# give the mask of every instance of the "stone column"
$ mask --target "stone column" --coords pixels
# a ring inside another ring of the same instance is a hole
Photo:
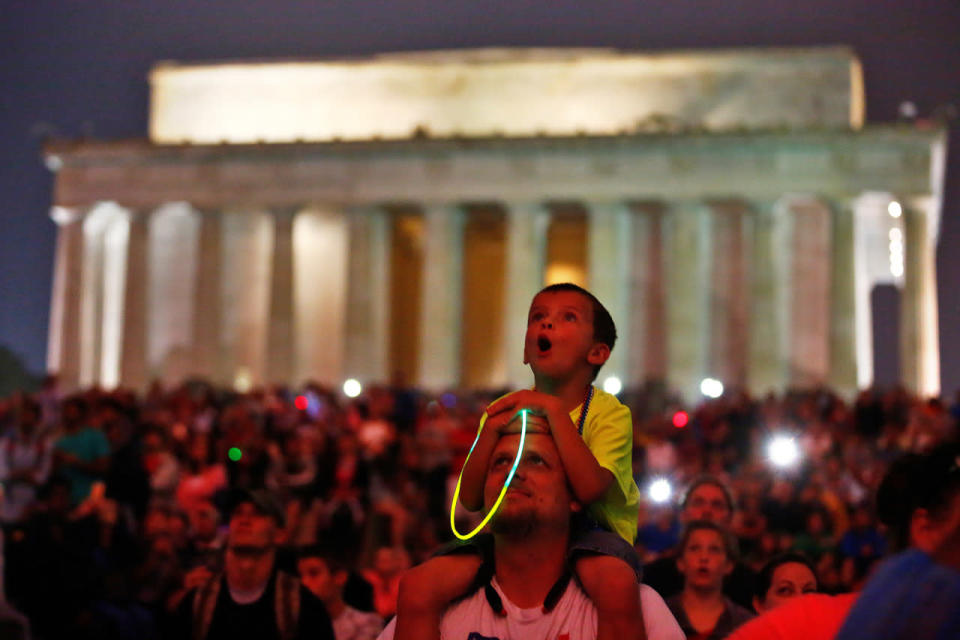
[[[523,363],[524,345],[528,313],[533,296],[543,287],[546,258],[546,236],[550,218],[549,208],[537,203],[511,203],[506,206],[506,240],[507,246],[505,284],[504,344],[507,380],[506,384],[509,389],[532,387],[533,378],[528,366]]]
[[[631,312],[630,302],[631,284],[629,275],[633,250],[632,212],[626,203],[588,203],[588,238],[587,257],[589,289],[609,311],[617,328],[618,338],[609,359],[600,372],[597,382],[601,384],[606,377],[617,376],[626,388],[636,381],[629,376],[628,363],[631,346],[630,318]]]
[[[273,242],[273,220],[265,213],[253,211],[229,211],[222,218],[223,235],[222,240],[223,262],[221,296],[222,313],[221,320],[221,340],[224,350],[223,356],[229,379],[237,390],[244,391],[265,382],[267,330],[270,293],[270,264]]]
[[[668,215],[665,235],[667,280],[669,295],[667,301],[668,335],[668,385],[671,390],[680,393],[687,402],[695,402],[699,397],[699,383],[708,374],[707,366],[710,312],[709,270],[712,262],[711,227],[710,211],[700,202],[679,202],[672,205]]]
[[[710,349],[708,369],[712,376],[722,381],[726,387],[743,388],[747,379],[748,329],[750,296],[747,274],[749,262],[744,221],[746,209],[743,203],[736,201],[715,201],[710,204],[713,246],[711,253],[710,284]]]
[[[347,216],[348,233],[347,298],[345,337],[345,375],[364,382],[385,383],[389,381],[389,335],[390,229],[388,213],[380,207],[368,207],[351,210]]]
[[[271,211],[274,227],[271,266],[270,293],[267,334],[266,371],[265,381],[269,384],[287,384],[302,382],[293,379],[295,366],[294,357],[294,277],[293,254],[293,232],[295,209],[285,209]]]
[[[294,261],[296,372],[297,382],[311,380],[337,387],[343,383],[347,295],[348,233],[346,220],[341,209],[333,206],[306,208],[294,220]]]
[[[829,377],[830,293],[830,246],[831,222],[829,209],[816,198],[801,195],[788,197],[786,203],[792,217],[793,254],[791,262],[792,275],[790,354],[791,386],[807,388],[826,383]]]
[[[119,367],[119,379],[123,386],[137,390],[145,389],[148,382],[147,351],[148,312],[147,299],[149,271],[148,266],[148,223],[149,211],[130,211],[126,255],[125,274],[123,292],[123,320]]]
[[[58,375],[61,388],[68,392],[78,388],[80,369],[80,325],[84,238],[82,233],[84,210],[61,207],[52,207],[51,217],[58,226],[50,324],[48,339],[47,370]]]
[[[194,373],[219,385],[228,384],[232,382],[222,369],[220,358],[221,330],[221,262],[222,258],[221,237],[221,213],[212,211],[197,211],[199,216],[198,251],[196,265],[192,327],[192,369]]]
[[[631,339],[627,378],[635,385],[641,385],[648,381],[666,381],[668,367],[667,360],[666,290],[663,247],[664,211],[662,205],[655,203],[644,203],[636,205],[631,227],[632,243],[629,284],[631,291],[630,313],[628,322]]]
[[[937,307],[935,250],[938,232],[937,225],[936,200],[930,196],[911,198],[904,203],[903,212],[905,219],[904,259],[905,279],[901,304],[901,348],[902,378],[907,388],[924,397],[938,396],[940,392],[939,339]]]
[[[462,240],[464,213],[459,207],[444,205],[429,205],[424,210],[425,231],[422,311],[421,316],[421,344],[419,364],[419,383],[427,389],[434,391],[458,387],[460,380],[460,361],[462,310],[461,304],[462,288]]]
[[[832,211],[830,322],[830,365],[829,386],[850,400],[856,396],[857,388],[856,328],[854,261],[854,219],[852,198],[847,197],[834,200],[831,207]]]
[[[778,202],[758,201],[753,204],[754,212],[750,219],[750,312],[748,358],[748,388],[753,395],[758,397],[770,391],[782,391],[787,385],[788,339],[790,322],[789,313],[789,299],[791,288],[789,263],[791,255],[790,246],[790,234],[792,226],[789,214]]]

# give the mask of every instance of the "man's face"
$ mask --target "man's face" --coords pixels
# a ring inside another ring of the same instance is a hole
[[[692,532],[678,559],[677,565],[680,571],[684,576],[687,584],[700,589],[722,589],[723,578],[732,570],[733,566],[727,555],[721,535],[716,531],[708,529],[699,529]]]
[[[524,363],[530,364],[535,374],[554,375],[564,375],[588,364],[603,364],[610,352],[604,345],[595,350],[593,308],[590,300],[581,294],[573,291],[551,291],[538,294],[531,303],[524,347]]]
[[[556,527],[564,530],[568,529],[571,512],[580,508],[570,493],[565,472],[552,437],[544,434],[527,434],[520,463],[492,524],[493,533],[508,535],[527,535],[539,527]],[[515,458],[520,439],[520,435],[505,435],[499,439],[491,456],[484,488],[485,508],[489,510],[497,499]]]
[[[302,583],[319,599],[325,601],[333,597],[336,591],[334,576],[330,571],[328,565],[323,559],[316,557],[307,557],[298,559],[298,571]]]
[[[231,515],[229,527],[228,547],[234,547],[255,548],[259,549],[266,548],[272,548],[275,544],[278,531],[277,524],[273,518],[262,513],[250,502],[244,502],[237,506]]]
[[[695,488],[688,497],[681,515],[683,522],[689,522],[695,520],[705,520],[725,526],[729,525],[732,517],[732,513],[727,502],[724,491],[716,485],[705,483]]]

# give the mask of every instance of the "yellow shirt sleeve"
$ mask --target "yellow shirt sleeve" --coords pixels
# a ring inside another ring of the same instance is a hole
[[[594,387],[594,396],[590,405],[583,433],[584,442],[597,459],[598,463],[613,474],[614,481],[601,499],[589,506],[589,513],[598,523],[623,537],[628,543],[633,544],[637,534],[637,522],[639,514],[640,494],[633,477],[632,455],[633,451],[633,424],[630,410],[614,396]],[[570,413],[575,425],[579,417],[580,407]]]

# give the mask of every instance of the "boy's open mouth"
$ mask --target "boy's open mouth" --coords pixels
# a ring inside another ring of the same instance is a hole
[[[537,340],[538,349],[542,352],[546,352],[550,349],[552,345],[550,339],[545,336],[540,336]]]

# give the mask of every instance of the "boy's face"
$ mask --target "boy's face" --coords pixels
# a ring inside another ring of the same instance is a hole
[[[723,578],[732,571],[733,565],[729,559],[721,536],[718,532],[707,529],[698,529],[691,533],[676,563],[680,571],[684,576],[687,584],[703,589],[709,588],[718,589],[722,588]]]
[[[335,580],[326,563],[323,559],[316,557],[305,557],[298,560],[298,571],[302,584],[318,598],[323,601],[329,600],[336,592]]]
[[[581,294],[573,291],[551,291],[539,293],[532,301],[528,316],[528,323],[524,348],[524,363],[530,365],[535,376],[566,377],[582,368],[590,370],[596,365],[603,364],[609,356],[609,348],[604,344],[594,342],[593,308],[590,300]]]

